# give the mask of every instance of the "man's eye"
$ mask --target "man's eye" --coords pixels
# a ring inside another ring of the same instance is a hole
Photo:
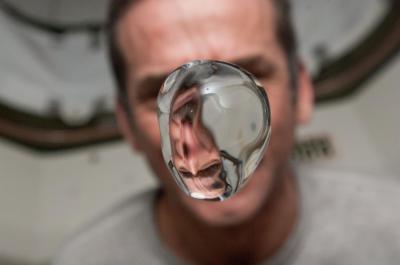
[[[140,89],[137,93],[137,97],[139,101],[144,102],[150,101],[157,100],[158,95],[161,87],[160,85],[155,83],[156,84],[147,84],[142,87],[140,87]]]
[[[154,99],[149,99],[144,102],[145,105],[147,109],[154,111],[157,111],[158,105],[157,107],[157,102],[156,98],[152,98]]]
[[[271,75],[272,74],[265,71],[259,71],[257,72],[252,72],[253,75],[259,80],[264,80],[270,77]]]
[[[148,92],[147,96],[147,100],[157,100],[158,95],[159,93],[159,89],[152,89]]]

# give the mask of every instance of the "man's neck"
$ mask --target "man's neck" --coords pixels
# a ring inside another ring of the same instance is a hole
[[[171,207],[170,202],[165,196],[161,196],[157,205],[157,224],[163,241],[177,256],[196,264],[255,264],[274,256],[283,246],[293,231],[299,215],[298,192],[293,174],[289,170],[274,186],[268,200],[254,217],[241,224],[228,227],[220,227],[210,226],[193,217],[189,212],[179,207]]]

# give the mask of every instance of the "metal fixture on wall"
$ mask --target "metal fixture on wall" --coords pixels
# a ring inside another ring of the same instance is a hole
[[[104,107],[103,97],[110,101],[109,94],[105,96],[97,96],[86,110],[63,112],[63,102],[58,100],[48,101],[47,112],[37,113],[29,111],[0,98],[0,136],[37,150],[48,151],[61,150],[114,140],[120,137],[114,117],[110,108]],[[384,65],[400,48],[400,2],[395,0],[385,2],[388,6],[385,13],[375,25],[369,29],[368,34],[359,38],[352,48],[332,58],[327,57],[326,47],[317,44],[314,48],[314,55],[320,63],[313,73],[316,87],[316,97],[317,103],[340,99],[353,94],[361,89],[361,84]],[[39,17],[22,9],[18,4],[24,1],[0,0],[0,7],[2,12],[25,30],[33,30],[52,37],[57,42],[61,43],[74,34],[87,35],[89,49],[99,50],[101,48],[104,31],[103,19],[99,19],[90,21],[83,19],[74,22],[67,19],[61,21],[48,20],[44,17]],[[99,1],[103,4],[107,1]],[[41,0],[44,4],[45,0]]]

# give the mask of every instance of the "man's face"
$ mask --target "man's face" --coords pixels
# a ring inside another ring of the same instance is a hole
[[[125,129],[124,134],[145,156],[164,188],[166,196],[192,213],[201,220],[212,225],[235,224],[242,222],[255,215],[268,200],[273,185],[283,174],[287,173],[295,123],[296,105],[292,100],[293,92],[289,87],[289,76],[286,56],[276,37],[276,15],[272,1],[264,0],[221,0],[179,0],[175,1],[161,0],[142,0],[135,3],[121,20],[119,25],[118,38],[127,66],[127,85],[129,96],[129,102],[133,110],[134,128],[130,130]],[[271,109],[272,132],[270,144],[264,157],[250,181],[238,194],[223,202],[211,202],[192,199],[180,191],[166,167],[161,152],[160,136],[157,118],[157,95],[164,78],[173,70],[184,63],[197,59],[211,59],[225,61],[237,64],[255,75],[263,85],[269,97]],[[120,121],[126,122],[126,117],[120,117]]]

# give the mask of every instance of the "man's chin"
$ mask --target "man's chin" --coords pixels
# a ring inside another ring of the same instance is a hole
[[[184,201],[185,205],[189,210],[197,219],[206,224],[212,226],[233,226],[242,224],[249,220],[257,214],[261,207],[263,200],[262,198],[255,198],[254,194],[249,194],[245,191],[242,191],[226,200],[218,202],[193,199],[188,196]]]
[[[223,201],[210,201],[194,199],[181,192],[182,198],[181,198],[185,208],[202,223],[212,226],[236,226],[250,221],[262,211],[269,197],[275,178],[273,174],[267,174],[268,170],[265,168],[265,164],[260,163],[259,167],[253,176],[238,193]]]

